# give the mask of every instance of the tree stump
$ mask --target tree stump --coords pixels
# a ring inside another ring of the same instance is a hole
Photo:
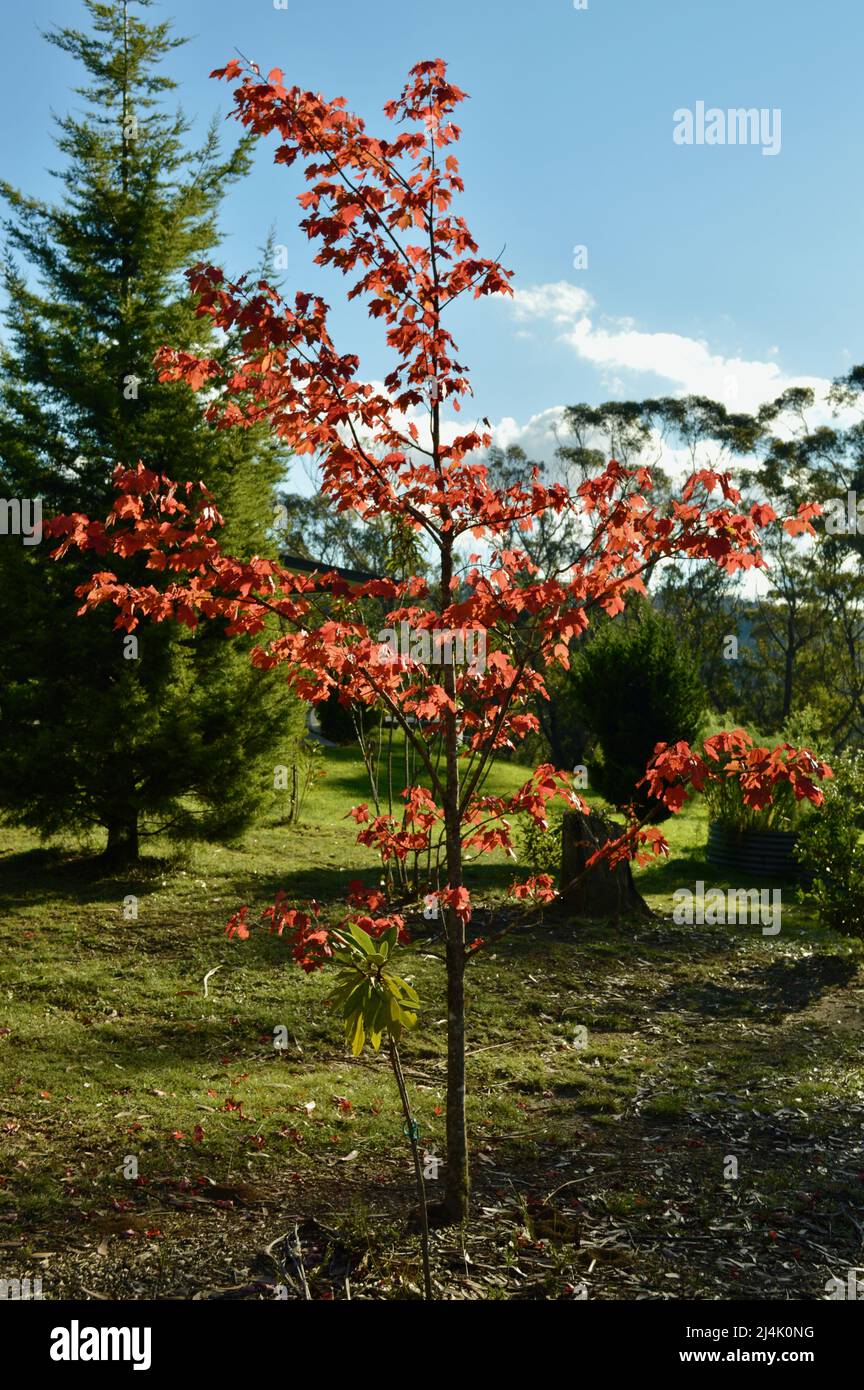
[[[636,888],[629,862],[623,862],[611,869],[606,863],[599,863],[586,872],[586,861],[603,845],[623,831],[623,827],[610,822],[593,812],[586,815],[577,811],[564,813],[562,829],[562,858],[560,888],[563,905],[576,915],[588,918],[610,918],[617,921],[627,917],[651,918],[651,910]]]

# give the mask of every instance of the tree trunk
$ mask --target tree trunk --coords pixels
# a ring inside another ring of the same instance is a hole
[[[119,812],[108,822],[108,840],[103,856],[104,860],[113,867],[123,867],[137,862],[139,858],[138,812],[133,808],[124,808],[123,812]]]
[[[613,868],[602,862],[585,872],[586,861],[622,828],[611,824],[595,813],[568,812],[563,816],[562,837],[562,859],[560,889],[564,905],[577,916],[592,918],[608,918],[616,921],[633,916],[647,918],[653,914],[636,888],[629,862],[623,862]]]
[[[464,990],[465,959],[464,946],[465,937],[464,924],[450,912],[447,928],[447,998],[448,1032],[446,1136],[447,1144],[444,1205],[448,1221],[458,1224],[468,1216],[470,1190],[466,1113],[465,1054],[465,1013]]]
[[[790,606],[787,619],[787,634],[784,667],[784,685],[782,714],[784,721],[788,719],[792,709],[796,648],[796,624],[794,611]]]
[[[447,1073],[447,1110],[446,1121],[447,1151],[444,1207],[447,1221],[457,1223],[465,1220],[468,1214],[470,1185],[467,1138],[465,1068],[465,1011],[464,988],[466,934],[464,921],[449,905],[444,912],[446,943],[448,1042]],[[463,885],[462,832],[459,810],[460,795],[458,734],[455,715],[449,709],[444,715],[444,737],[446,764],[443,805],[448,889],[456,890]],[[445,689],[455,696],[455,673],[452,665],[446,665],[444,672]]]
[[[468,1217],[470,1188],[466,1109],[465,1062],[466,1037],[464,987],[466,934],[464,920],[449,905],[444,912],[446,943],[448,1039],[445,1191],[443,1216],[448,1223],[460,1223]],[[456,713],[456,675],[453,660],[443,666],[443,685],[452,703],[443,714],[443,740],[446,766],[443,789],[443,806],[448,890],[459,890],[463,885],[462,838],[460,803],[459,735]],[[453,578],[452,538],[447,536],[442,544],[441,563],[441,610],[451,601]],[[437,453],[438,413],[436,404],[433,434]]]

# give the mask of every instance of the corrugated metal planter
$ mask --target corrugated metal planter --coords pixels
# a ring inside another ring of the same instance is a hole
[[[715,867],[772,880],[796,880],[802,877],[801,868],[793,853],[798,837],[797,832],[772,830],[764,831],[735,831],[718,822],[710,822],[706,858]]]

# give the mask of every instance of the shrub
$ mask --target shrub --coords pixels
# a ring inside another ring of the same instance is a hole
[[[530,869],[533,876],[549,874],[557,884],[560,875],[562,856],[562,819],[560,815],[550,815],[549,828],[544,832],[534,819],[526,817],[520,828],[520,864]]]
[[[799,836],[795,854],[812,877],[812,882],[804,895],[816,904],[820,921],[826,926],[843,934],[864,937],[864,845],[861,834],[864,823],[864,750],[845,754],[834,762],[834,779],[825,786],[825,801],[820,810],[809,817]]]
[[[600,751],[590,764],[590,786],[617,807],[633,802],[642,813],[654,806],[657,820],[670,814],[645,790],[635,788],[658,743],[696,742],[703,730],[707,713],[706,696],[689,653],[679,645],[672,625],[645,600],[634,603],[625,620],[607,623],[576,657],[571,676],[577,698]]]

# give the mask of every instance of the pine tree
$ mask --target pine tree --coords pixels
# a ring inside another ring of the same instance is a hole
[[[218,496],[233,544],[246,556],[267,551],[275,488],[285,460],[258,432],[217,432],[203,421],[201,403],[181,384],[159,383],[152,356],[163,343],[219,356],[224,347],[194,311],[181,271],[210,254],[219,240],[217,217],[223,195],[250,167],[246,142],[223,155],[213,123],[201,148],[189,146],[190,123],[166,109],[165,97],[175,85],[159,66],[181,42],[166,23],[147,23],[140,14],[152,0],[84,0],[92,21],[90,33],[62,27],[47,37],[85,67],[84,113],[58,120],[61,202],[45,203],[2,183],[0,190],[10,206],[4,271],[7,333],[0,360],[0,499],[41,499],[45,512],[101,510],[110,499],[113,468],[138,462],[182,480],[203,478]],[[0,808],[6,817],[50,835],[66,829],[105,828],[109,855],[120,861],[137,857],[140,831],[169,825],[181,834],[233,835],[246,823],[273,782],[272,718],[275,701],[286,729],[298,723],[298,704],[208,628],[185,637],[168,624],[131,642],[100,614],[79,621],[75,590],[101,563],[53,564],[47,544],[26,546],[14,535],[0,535]],[[156,582],[139,558],[124,563],[146,583]]]

